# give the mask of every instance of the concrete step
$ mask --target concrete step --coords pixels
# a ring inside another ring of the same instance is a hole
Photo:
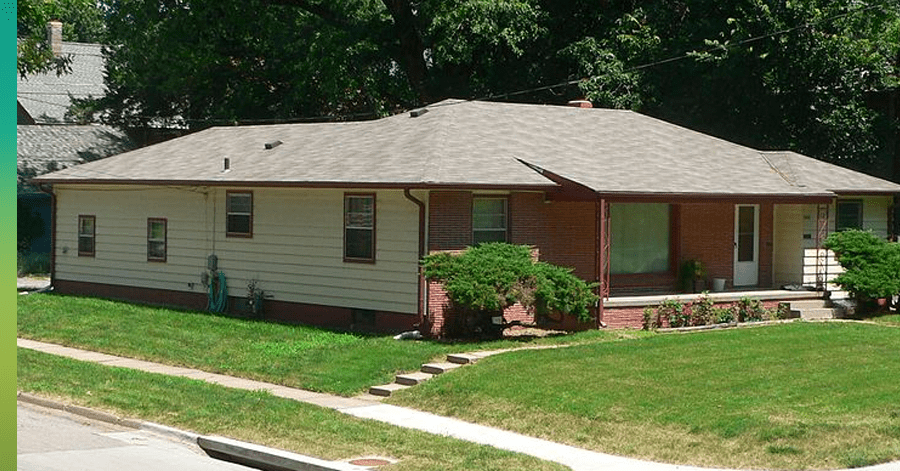
[[[447,361],[451,363],[463,365],[468,364],[474,363],[482,357],[471,354],[465,353],[460,353],[456,354],[447,354]]]
[[[835,310],[831,308],[813,308],[811,309],[802,309],[798,310],[801,318],[807,320],[830,319],[836,318]]]
[[[791,310],[816,309],[820,309],[829,307],[828,302],[823,299],[811,299],[807,300],[803,300],[791,301],[789,303]]]
[[[414,373],[401,374],[396,376],[395,382],[402,385],[411,386],[417,385],[432,378],[434,375],[429,373],[421,372],[412,372]]]
[[[410,386],[394,383],[390,384],[370,387],[369,394],[376,396],[387,397],[391,396],[394,391],[405,389],[410,387]]]
[[[428,373],[434,375],[438,375],[454,369],[458,368],[462,366],[461,364],[446,362],[441,363],[430,363],[422,365],[421,372]]]

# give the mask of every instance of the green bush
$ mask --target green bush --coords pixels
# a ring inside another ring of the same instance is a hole
[[[468,249],[458,254],[444,252],[428,255],[423,260],[424,273],[427,279],[441,282],[448,296],[455,306],[476,317],[463,330],[487,328],[491,325],[490,318],[502,315],[503,309],[518,302],[526,307],[534,307],[538,316],[556,312],[573,315],[583,322],[591,320],[590,309],[599,298],[593,292],[597,285],[587,283],[571,273],[569,269],[533,260],[530,247],[503,243],[485,243]]]
[[[738,322],[756,322],[766,320],[769,316],[767,311],[759,300],[750,298],[745,296],[739,300],[736,306]]]
[[[691,324],[696,326],[716,323],[716,316],[714,310],[714,303],[707,291],[704,291],[693,303],[691,307]]]
[[[712,310],[716,320],[716,323],[731,323],[735,321],[735,315],[733,307],[729,306],[730,307],[714,307]]]
[[[863,302],[881,298],[889,298],[900,293],[900,244],[888,242],[867,231],[849,230],[830,234],[824,243],[824,247],[835,252],[838,261],[845,271],[835,278],[834,282],[851,293],[854,298]]]
[[[47,253],[32,253],[19,251],[17,254],[17,275],[21,276],[37,274],[48,274],[50,271],[50,255]]]
[[[688,326],[690,325],[691,317],[690,310],[686,310],[684,304],[676,300],[665,299],[657,310],[658,314],[663,318],[668,319],[669,323],[669,327],[675,328]]]

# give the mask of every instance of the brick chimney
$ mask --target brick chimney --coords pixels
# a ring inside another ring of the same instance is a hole
[[[567,103],[567,106],[569,106],[581,108],[592,108],[592,104],[591,101],[583,99],[578,99],[580,100],[572,100]]]
[[[62,53],[62,22],[55,20],[51,20],[47,26],[47,40],[54,57],[59,57]]]

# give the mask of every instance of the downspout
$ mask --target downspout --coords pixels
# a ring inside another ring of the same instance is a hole
[[[50,285],[51,287],[55,286],[56,258],[56,243],[57,233],[56,229],[57,217],[57,200],[54,192],[52,186],[46,185],[40,185],[39,188],[42,192],[49,194],[51,199],[51,235],[50,240],[51,244],[50,259]]]
[[[427,307],[427,299],[423,296],[425,283],[422,270],[421,261],[425,255],[425,214],[426,210],[425,203],[412,195],[409,188],[404,188],[403,193],[405,198],[417,205],[419,210],[419,217],[418,238],[419,244],[418,248],[417,279],[418,315],[419,319],[418,325],[419,329],[423,329]]]

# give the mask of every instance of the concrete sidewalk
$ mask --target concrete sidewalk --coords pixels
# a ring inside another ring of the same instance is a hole
[[[613,471],[635,470],[640,471],[698,471],[711,468],[704,468],[648,462],[595,452],[502,430],[406,408],[383,404],[373,397],[364,396],[348,398],[313,392],[262,382],[209,373],[194,369],[164,365],[18,338],[16,346],[56,355],[113,366],[197,379],[229,387],[248,390],[265,390],[276,396],[329,408],[355,417],[374,420],[398,426],[451,437],[524,454],[565,465],[576,471],[608,470]],[[900,461],[863,468],[856,468],[855,471],[900,471]]]

